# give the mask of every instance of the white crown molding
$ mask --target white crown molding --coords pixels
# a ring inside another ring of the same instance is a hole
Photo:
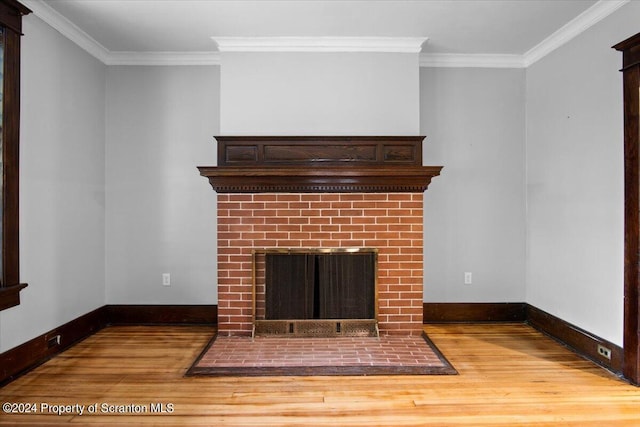
[[[221,52],[380,52],[419,53],[423,44],[429,39],[423,37],[251,37],[211,37],[217,43]],[[427,67],[526,68],[550,53],[620,8],[631,0],[599,0],[599,1],[534,47],[522,55],[496,54],[441,54],[421,53],[420,58],[420,66]],[[38,17],[93,56],[107,65],[220,65],[220,56],[219,52],[126,52],[110,51],[65,17],[52,8],[43,0],[21,0]]]
[[[425,37],[211,37],[217,43],[219,52],[364,52],[419,53],[424,43],[429,39]]]
[[[43,0],[21,0],[24,4],[32,10],[35,15],[73,42],[106,65],[220,65],[219,53],[214,51],[208,52],[128,52],[110,51],[73,23],[50,6]]]
[[[427,67],[464,68],[523,68],[525,67],[522,55],[508,54],[449,54],[427,53],[420,54],[420,67]]]
[[[526,68],[577,36],[611,14],[631,0],[600,0],[591,7],[566,24],[523,55],[461,54],[435,54],[423,53],[420,57],[420,66],[425,67],[480,68]]]
[[[56,30],[90,54],[104,63],[107,61],[110,51],[69,20],[47,4],[42,0],[21,0],[24,5],[31,9],[33,13]]]
[[[572,20],[528,51],[523,56],[523,61],[526,68],[563,45],[597,23],[611,14],[631,0],[599,0],[599,1]]]
[[[136,65],[159,66],[188,65],[220,65],[220,56],[219,52],[212,51],[192,52],[128,52],[117,51],[110,52],[105,65]]]

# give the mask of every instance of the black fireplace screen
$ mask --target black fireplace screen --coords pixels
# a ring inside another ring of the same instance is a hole
[[[265,258],[265,320],[294,319],[375,319],[376,277],[376,252],[342,252],[312,253],[266,253]]]

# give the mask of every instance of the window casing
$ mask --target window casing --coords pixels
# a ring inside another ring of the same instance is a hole
[[[20,108],[20,38],[22,34],[22,16],[32,12],[16,0],[0,0],[0,106],[0,311],[20,304],[20,291],[28,285],[20,282],[19,259],[19,150]]]

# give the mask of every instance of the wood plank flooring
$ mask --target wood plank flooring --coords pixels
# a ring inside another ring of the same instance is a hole
[[[516,426],[520,425],[599,426],[640,426],[640,389],[630,385],[590,362],[582,359],[525,324],[485,324],[479,325],[426,325],[425,331],[458,371],[459,375],[435,376],[308,377],[199,378],[182,376],[212,335],[213,329],[205,327],[146,327],[130,326],[106,328],[26,375],[0,389],[0,403],[10,402],[35,404],[36,414],[8,414],[0,410],[0,425],[57,425],[62,423],[113,425],[182,425],[249,426],[253,425],[410,426]],[[84,405],[83,416],[76,413],[57,415],[55,405]],[[97,403],[96,414],[88,414],[88,408]],[[141,414],[132,414],[134,410],[146,410]]]

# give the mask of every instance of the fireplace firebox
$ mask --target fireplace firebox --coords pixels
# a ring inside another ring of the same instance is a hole
[[[253,290],[254,334],[286,334],[319,336],[354,335],[378,335],[377,320],[378,307],[377,290],[377,250],[365,248],[291,249],[274,248],[253,251]]]

